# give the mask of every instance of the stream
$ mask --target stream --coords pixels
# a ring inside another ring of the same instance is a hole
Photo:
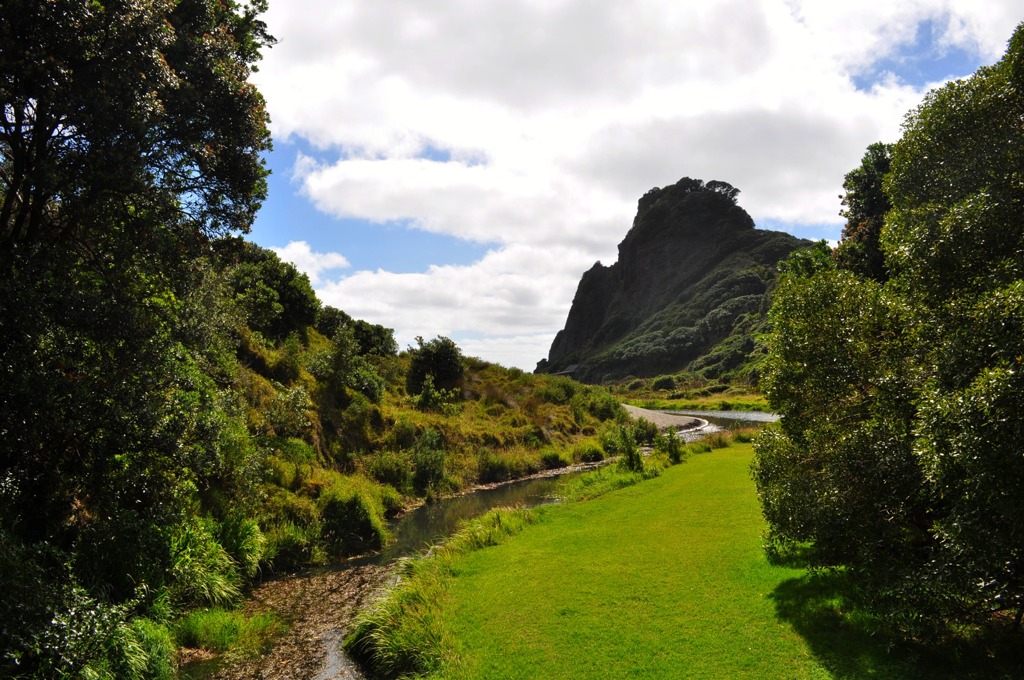
[[[333,565],[307,569],[298,573],[268,579],[254,588],[243,609],[248,613],[275,612],[290,623],[290,627],[267,654],[248,659],[193,662],[182,668],[182,678],[232,680],[247,678],[271,678],[287,680],[347,680],[365,677],[356,664],[345,655],[341,644],[355,615],[389,579],[392,564],[396,559],[420,552],[454,532],[460,522],[474,518],[496,507],[507,506],[533,507],[558,501],[555,492],[562,476],[579,473],[579,468],[570,468],[556,476],[543,476],[492,486],[418,507],[393,520],[389,527],[394,538],[382,552]],[[707,425],[696,431],[681,433],[686,441],[695,441],[709,433],[778,420],[774,414],[742,411],[665,411],[674,415],[688,415],[707,421]]]

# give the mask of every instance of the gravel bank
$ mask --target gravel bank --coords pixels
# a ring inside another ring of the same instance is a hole
[[[659,429],[694,429],[702,426],[706,426],[707,422],[695,417],[678,415],[674,415],[629,405],[623,404],[624,409],[635,419],[642,418],[657,425]]]

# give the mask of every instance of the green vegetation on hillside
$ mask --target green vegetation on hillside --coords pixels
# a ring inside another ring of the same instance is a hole
[[[906,121],[902,138],[892,147],[890,172],[878,175],[880,147],[872,147],[854,177],[851,207],[882,189],[890,204],[874,250],[870,238],[840,247],[838,259],[823,245],[790,261],[771,310],[772,332],[764,384],[771,406],[783,416],[779,426],[758,439],[755,472],[774,552],[800,551],[819,567],[842,569],[850,575],[860,602],[908,634],[941,638],[966,636],[990,628],[1020,637],[1024,611],[1024,459],[1022,455],[1024,399],[1024,205],[1020,172],[1024,166],[1024,23],[1018,27],[1001,62],[931,92]],[[887,205],[875,201],[864,220]]]
[[[379,549],[387,540],[386,518],[411,504],[482,482],[505,480],[602,454],[594,437],[621,409],[606,391],[561,378],[534,376],[464,357],[448,338],[436,338],[399,353],[391,331],[321,305],[305,276],[272,252],[242,240],[266,191],[261,153],[270,148],[262,97],[247,81],[261,47],[272,42],[258,16],[266,3],[207,0],[130,3],[17,0],[0,11],[0,51],[4,56],[4,125],[0,127],[0,578],[0,677],[158,678],[174,673],[175,645],[237,646],[258,652],[282,623],[242,617],[230,610],[255,581],[271,573]]]

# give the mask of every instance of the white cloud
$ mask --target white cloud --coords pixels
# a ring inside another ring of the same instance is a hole
[[[344,256],[336,252],[324,253],[313,252],[309,244],[304,241],[292,241],[282,248],[271,248],[281,259],[292,264],[298,269],[309,277],[311,284],[315,287],[322,283],[321,274],[340,269],[348,268],[350,264]]]
[[[319,149],[293,168],[300,190],[325,214],[380,223],[400,222],[414,228],[495,245],[485,257],[470,266],[436,266],[416,275],[364,270],[328,281],[323,255],[289,244],[325,300],[357,316],[394,327],[400,337],[462,334],[482,352],[524,353],[512,363],[528,369],[537,360],[536,343],[562,326],[581,273],[597,259],[610,263],[633,218],[637,199],[647,190],[687,176],[728,181],[741,190],[740,202],[757,221],[809,225],[833,239],[839,234],[838,201],[843,175],[857,164],[868,143],[896,140],[904,113],[918,103],[925,89],[883,74],[869,91],[857,89],[854,79],[874,72],[874,64],[913,45],[920,22],[932,21],[940,48],[965,48],[990,61],[1000,56],[1020,14],[1017,1],[935,0],[724,0],[693,3],[670,0],[524,0],[503,2],[290,0],[271,4],[267,25],[282,42],[268,53],[256,80],[268,101],[275,137],[302,136]],[[427,147],[450,154],[450,163],[421,159]]]

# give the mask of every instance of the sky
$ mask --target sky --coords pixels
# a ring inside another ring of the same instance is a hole
[[[897,141],[905,115],[934,87],[998,61],[1014,28],[1024,17],[1016,0],[434,0],[272,0],[264,21],[279,43],[267,51],[252,79],[267,100],[275,149],[267,155],[269,195],[249,237],[305,272],[321,300],[356,317],[394,329],[400,348],[441,334],[454,339],[466,355],[532,371],[564,324],[582,273],[599,261],[611,266],[644,192],[688,177],[726,181],[741,190],[738,200],[759,226],[813,239],[839,239],[842,180],[874,141]]]

